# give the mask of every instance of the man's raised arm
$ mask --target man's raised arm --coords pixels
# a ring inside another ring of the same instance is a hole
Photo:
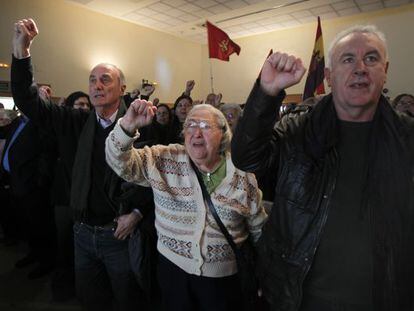
[[[36,93],[36,87],[33,81],[33,71],[30,54],[30,47],[38,31],[36,24],[32,19],[22,19],[14,24],[14,31],[12,44],[13,48],[13,56],[11,72],[11,83],[13,98],[16,105],[31,120],[36,119],[37,115],[37,102],[39,98]]]
[[[277,134],[273,130],[279,109],[285,95],[284,89],[299,83],[303,76],[306,70],[303,66],[302,61],[294,56],[283,53],[277,52],[269,56],[266,60],[261,71],[260,78],[256,83],[246,103],[243,115],[237,126],[232,142],[232,158],[235,166],[243,170],[258,173],[265,171],[270,166],[270,162],[278,152],[278,139]]]
[[[13,44],[13,54],[15,58],[20,59],[26,58],[30,56],[30,47],[34,39],[34,37],[38,35],[38,29],[34,20],[29,18],[30,19],[23,19],[15,23],[14,27]]]
[[[31,61],[30,47],[39,32],[35,22],[33,19],[22,19],[14,24],[14,31],[12,44],[13,50],[13,57],[11,71],[11,85],[13,98],[16,105],[29,119],[37,123],[41,120],[45,123],[47,118],[45,114],[51,109],[52,105],[44,105],[41,98],[39,96],[39,91],[36,84],[34,83],[32,66]]]

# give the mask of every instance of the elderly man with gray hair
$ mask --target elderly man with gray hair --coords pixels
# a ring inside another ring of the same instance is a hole
[[[108,166],[105,161],[104,145],[106,137],[115,125],[117,119],[124,115],[126,107],[122,97],[126,86],[123,72],[115,65],[104,63],[98,64],[91,71],[89,77],[89,96],[94,109],[90,111],[52,105],[39,96],[38,86],[34,84],[30,47],[39,32],[36,23],[31,19],[22,19],[15,23],[13,42],[13,58],[11,72],[11,79],[13,98],[18,108],[34,123],[47,130],[56,140],[59,153],[67,178],[66,182],[70,187],[70,205],[73,211],[74,224],[73,229],[74,235],[76,291],[84,309],[89,311],[116,310],[124,311],[141,310],[145,307],[145,298],[132,270],[129,254],[129,238],[145,213],[147,205],[151,206],[151,192],[144,193],[137,188],[125,191],[124,182]],[[139,196],[139,200],[135,200],[135,194]],[[26,263],[31,259],[26,257]]]
[[[236,167],[261,175],[269,174],[275,186],[274,206],[259,243],[259,272],[264,295],[274,310],[292,311],[375,310],[413,310],[414,214],[414,121],[409,117],[395,113],[382,93],[388,70],[387,48],[384,35],[373,26],[356,26],[339,33],[330,46],[325,75],[332,92],[320,100],[310,113],[282,118],[275,126],[276,116],[285,94],[284,89],[299,83],[305,72],[301,60],[294,56],[278,52],[269,56],[262,68],[261,75],[248,100],[232,142],[232,156]]]

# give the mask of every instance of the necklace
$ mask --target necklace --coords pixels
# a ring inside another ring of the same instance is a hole
[[[206,177],[207,181],[211,182],[212,177],[220,168],[224,163],[225,162],[224,160],[226,159],[222,158],[221,157],[220,161],[214,169],[209,172],[204,172],[200,170],[201,174]]]
[[[213,173],[208,172],[207,174],[206,172],[207,181],[210,182],[211,182],[211,174]]]
[[[211,193],[221,182],[224,178],[226,174],[226,171],[225,158],[222,158],[222,159],[216,168],[209,172],[201,172],[203,181],[206,186],[208,192]]]

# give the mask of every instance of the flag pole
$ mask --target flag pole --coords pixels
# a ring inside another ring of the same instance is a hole
[[[211,58],[209,58],[210,68],[210,76],[211,88],[211,92],[214,93],[213,78],[212,65]]]

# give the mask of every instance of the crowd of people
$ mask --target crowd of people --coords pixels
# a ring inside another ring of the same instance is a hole
[[[373,26],[355,26],[336,35],[329,48],[325,75],[332,93],[297,104],[282,105],[286,89],[301,82],[306,71],[300,58],[279,51],[268,56],[243,109],[239,104],[223,103],[221,94],[208,94],[204,102],[190,97],[196,82],[189,80],[173,105],[150,100],[156,88],[147,83],[127,94],[124,73],[114,64],[102,63],[95,66],[89,75],[89,94],[77,90],[54,105],[50,87],[37,85],[34,81],[30,48],[39,31],[33,19],[23,19],[15,23],[11,75],[12,94],[19,113],[0,108],[1,160],[1,223],[5,244],[10,245],[22,240],[28,243],[28,254],[16,263],[17,268],[37,264],[27,278],[39,278],[53,271],[51,285],[54,300],[63,301],[76,295],[85,310],[191,310],[370,311],[412,311],[414,307],[413,267],[414,253],[414,96],[401,93],[391,104],[382,94],[389,64],[385,36]],[[252,274],[256,279],[255,306],[246,302],[241,280],[240,251],[250,242],[255,250]],[[264,208],[264,199],[273,203],[271,210]]]

